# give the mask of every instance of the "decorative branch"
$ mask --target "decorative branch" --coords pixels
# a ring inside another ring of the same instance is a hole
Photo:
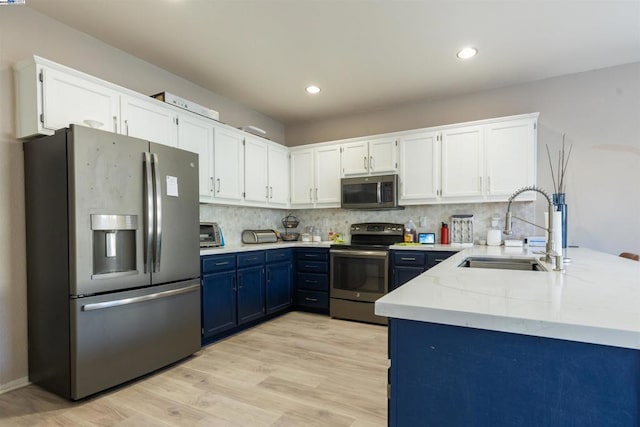
[[[558,156],[557,169],[555,173],[554,170],[548,145],[546,147],[552,178],[555,193],[564,193],[566,185],[565,178],[567,168],[571,154],[572,150],[573,144],[571,144],[568,152],[565,158],[565,135],[563,132],[562,139],[562,148],[559,152]]]

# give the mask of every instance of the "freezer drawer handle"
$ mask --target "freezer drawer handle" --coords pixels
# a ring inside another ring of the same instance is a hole
[[[129,298],[98,303],[87,304],[82,306],[82,311],[89,311],[109,308],[152,300],[156,299],[163,298],[199,290],[201,284],[195,284],[184,288],[175,289],[142,296]]]

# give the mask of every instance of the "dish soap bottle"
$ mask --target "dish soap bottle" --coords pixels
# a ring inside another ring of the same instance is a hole
[[[411,219],[410,218],[409,222],[405,225],[404,237],[404,242],[409,243],[417,242],[416,226],[415,225]]]

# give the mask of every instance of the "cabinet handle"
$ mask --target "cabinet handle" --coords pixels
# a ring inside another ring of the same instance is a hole
[[[313,298],[305,297],[305,301],[312,302],[318,302],[318,299],[317,298]]]
[[[490,192],[491,192],[491,183],[490,176],[488,176],[487,179],[487,191]]]
[[[319,266],[311,265],[305,265],[304,268],[315,269],[319,268],[317,267]]]
[[[482,176],[479,176],[479,190],[482,191]]]
[[[410,257],[412,258],[406,257],[402,257],[401,260],[406,261],[414,261],[417,259],[414,257]]]
[[[113,123],[114,133],[117,133],[117,117],[115,116],[113,116]]]
[[[220,266],[227,265],[230,263],[228,262],[219,262],[215,263],[216,266]]]
[[[315,199],[317,203],[318,200],[318,189],[316,186],[315,191]]]
[[[214,178],[212,177],[210,177],[210,190],[208,191],[213,192],[215,187],[214,181]]]
[[[236,291],[237,291],[237,279],[235,276],[233,279],[233,290]]]
[[[220,193],[221,186],[221,182],[220,178],[218,178],[216,179],[217,187],[216,193]]]
[[[272,199],[273,197],[273,189],[271,185],[269,188],[269,199]]]
[[[441,262],[445,260],[443,259],[441,259],[437,258],[436,257],[435,262]]]
[[[125,120],[125,133],[128,137],[129,135],[129,133],[128,120]]]
[[[313,201],[312,196],[312,188],[310,188],[309,191],[309,197],[311,203]]]
[[[369,159],[369,168],[372,172],[374,168],[374,161],[373,156],[370,156]]]
[[[316,280],[307,280],[309,279],[305,280],[305,283],[313,284],[317,284],[320,282]]]
[[[365,170],[368,170],[367,156],[364,156],[364,161],[363,165]]]
[[[266,195],[266,199],[269,199],[269,187],[267,186],[265,186]]]

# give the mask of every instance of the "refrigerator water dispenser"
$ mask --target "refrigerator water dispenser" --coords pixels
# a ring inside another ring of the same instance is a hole
[[[93,233],[93,279],[113,277],[117,275],[136,274],[136,241],[137,215],[91,215],[91,226]]]

